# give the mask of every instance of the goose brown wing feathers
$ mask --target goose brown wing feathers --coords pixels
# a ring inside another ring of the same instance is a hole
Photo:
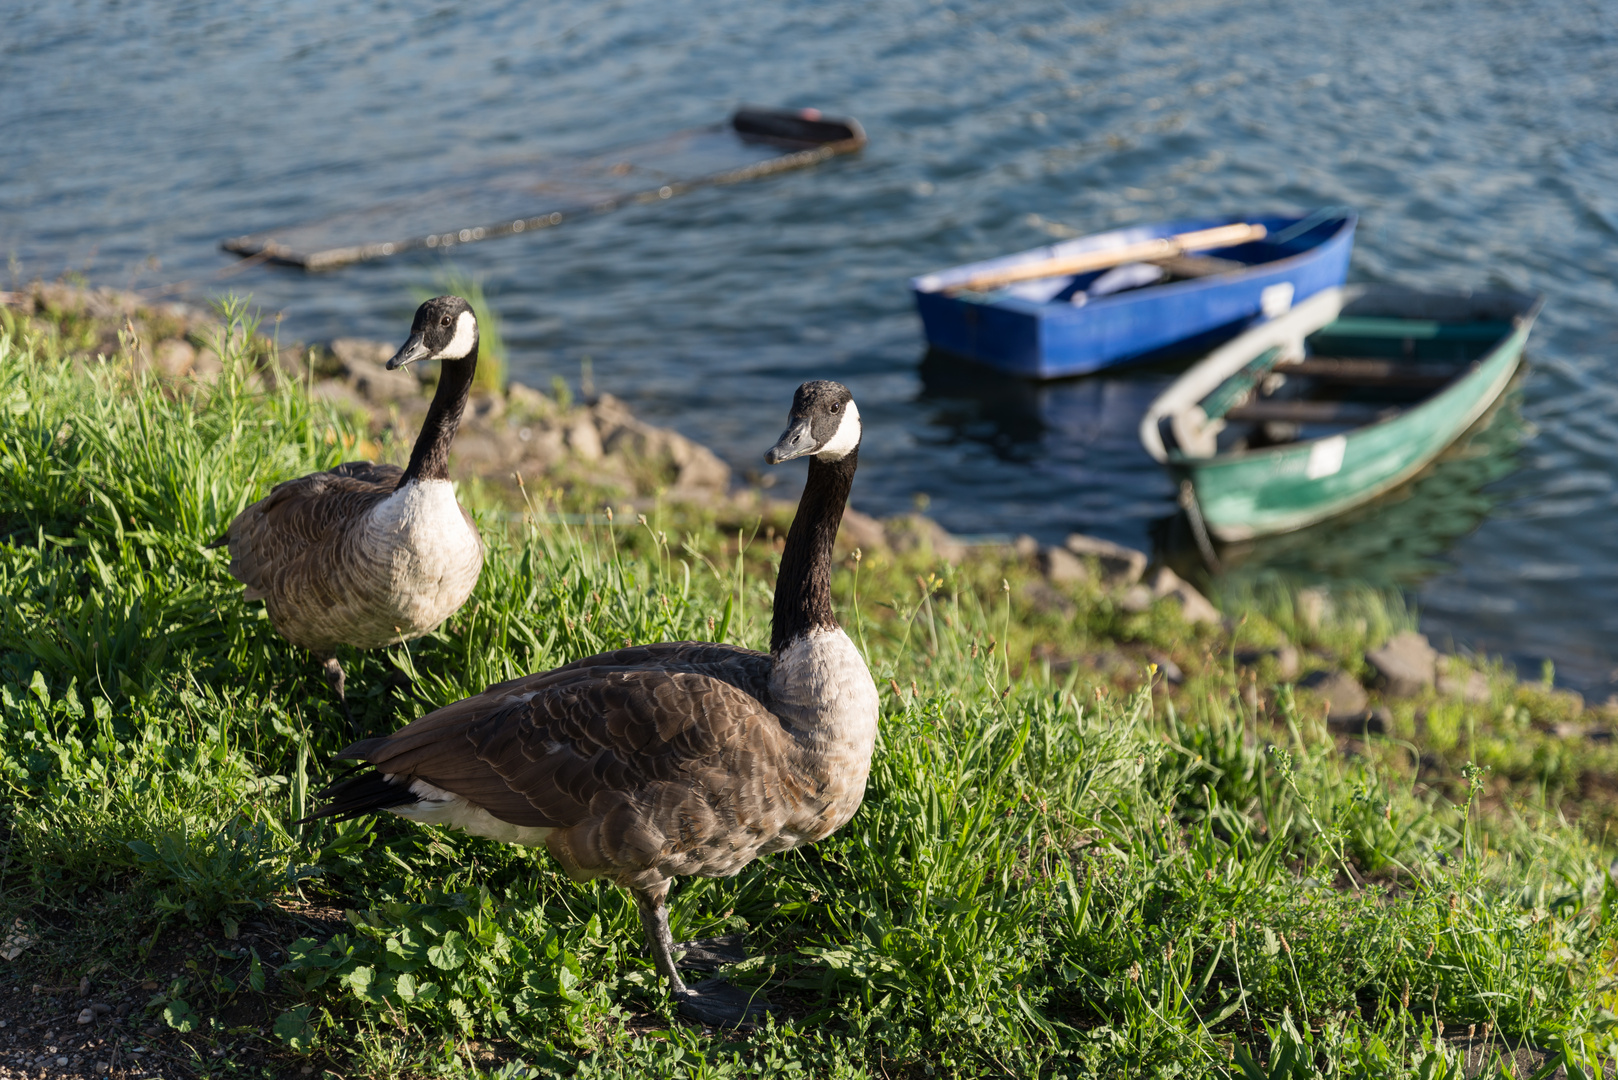
[[[229,573],[247,586],[246,599],[259,599],[273,587],[274,579],[282,570],[394,492],[404,477],[403,470],[394,465],[357,461],[277,484],[265,498],[247,507],[232,522],[226,535],[231,555]]]
[[[768,656],[730,647],[680,643],[619,650],[530,678],[514,680],[425,716],[391,736],[359,742],[343,752],[400,779],[417,779],[463,798],[506,823],[567,831],[551,848],[575,869],[590,872],[632,871],[680,858],[706,863],[739,847],[751,850],[781,832],[795,806],[815,798],[797,763],[798,745],[761,696],[742,687],[767,682]]]

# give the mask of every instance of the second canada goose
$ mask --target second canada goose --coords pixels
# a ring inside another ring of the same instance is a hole
[[[229,544],[229,573],[246,586],[245,599],[264,599],[273,626],[284,638],[315,653],[353,726],[344,691],[345,675],[335,653],[338,645],[372,650],[428,633],[465,603],[479,577],[484,546],[472,519],[457,502],[447,469],[449,449],[466,404],[476,368],[479,334],[471,305],[457,296],[440,296],[419,306],[407,341],[386,364],[392,370],[426,358],[441,361],[441,376],[406,469],[358,460],[276,485],[266,497],[242,510],[219,543]]]
[[[731,876],[758,856],[820,840],[848,822],[862,801],[877,729],[879,700],[867,666],[834,617],[830,585],[833,546],[855,472],[861,431],[858,409],[842,385],[818,380],[797,389],[786,431],[765,457],[771,464],[810,455],[807,481],[781,556],[768,654],[724,644],[685,642],[626,647],[505,683],[424,716],[390,736],[357,741],[338,756],[366,761],[374,768],[326,788],[315,817],[349,818],[382,810],[522,845],[545,846],[575,879],[608,878],[630,891],[637,902],[650,954],[683,1012],[709,1024],[738,1025],[762,1007],[718,979],[688,988],[677,971],[665,900],[676,875]]]

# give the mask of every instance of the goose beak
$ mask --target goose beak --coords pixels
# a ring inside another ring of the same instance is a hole
[[[791,425],[772,448],[765,453],[764,458],[768,464],[779,464],[810,453],[815,449],[815,441],[811,432],[811,423],[807,417]]]
[[[388,370],[392,370],[403,367],[429,356],[430,352],[421,335],[417,333],[413,333],[399,350],[385,365]]]

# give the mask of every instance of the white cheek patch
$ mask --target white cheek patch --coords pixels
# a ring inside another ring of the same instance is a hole
[[[861,439],[862,427],[857,407],[851,399],[845,407],[839,427],[835,433],[814,456],[823,461],[831,461],[840,460],[858,447]]]
[[[474,315],[468,310],[458,316],[455,333],[450,342],[435,356],[440,359],[453,360],[465,358],[470,352],[477,340],[477,325]]]

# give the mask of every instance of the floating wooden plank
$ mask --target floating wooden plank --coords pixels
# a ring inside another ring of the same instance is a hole
[[[811,165],[864,147],[867,137],[854,119],[824,117],[815,110],[790,111],[749,108],[737,111],[728,123],[674,132],[666,136],[589,155],[549,159],[488,174],[458,188],[436,190],[364,210],[224,240],[221,246],[227,251],[315,271],[422,249],[434,250],[552,227],[577,216],[607,212],[626,205],[661,201],[698,187],[738,182]]]
[[[945,287],[945,293],[969,291],[982,292],[1019,282],[1051,277],[1083,274],[1132,262],[1155,261],[1197,251],[1231,247],[1262,240],[1268,231],[1262,224],[1239,223],[1147,240],[1120,247],[1065,256],[1016,265],[982,273]]]

